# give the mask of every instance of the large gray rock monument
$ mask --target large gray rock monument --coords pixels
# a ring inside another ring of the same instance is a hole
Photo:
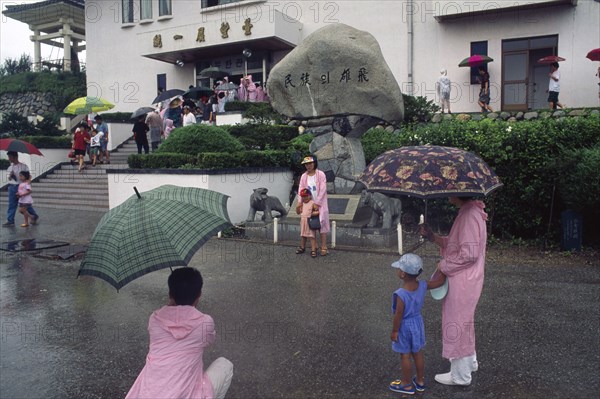
[[[332,24],[318,30],[309,36],[272,69],[267,84],[268,93],[275,110],[294,119],[309,120],[310,131],[316,136],[309,148],[319,161],[319,168],[334,178],[328,185],[328,192],[338,194],[348,194],[356,191],[356,181],[366,167],[362,145],[360,139],[365,132],[383,121],[396,125],[402,122],[404,110],[402,93],[384,58],[379,45],[371,34],[343,24]],[[318,124],[319,119],[326,122]]]

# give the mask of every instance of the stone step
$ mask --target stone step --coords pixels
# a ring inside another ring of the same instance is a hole
[[[53,172],[52,175],[57,176],[63,176],[80,175],[76,167],[72,167],[68,166],[67,168],[62,168]],[[92,174],[105,175],[108,168],[103,168],[90,166],[86,168],[85,174],[88,175]],[[106,165],[109,166],[111,165]]]
[[[36,190],[45,188],[54,189],[62,189],[69,190],[72,192],[80,190],[100,191],[108,189],[108,182],[104,183],[92,184],[85,184],[70,182],[66,182],[57,181],[53,182],[46,182],[34,183],[31,188],[35,191]]]
[[[93,195],[97,197],[108,196],[108,185],[104,186],[100,185],[97,186],[95,185],[80,187],[82,186],[64,187],[58,187],[57,188],[58,184],[45,184],[41,183],[37,184],[34,183],[32,187],[33,191],[37,197],[39,195],[44,195],[57,193],[61,193],[62,196],[66,195],[78,193],[85,193],[89,195]]]
[[[44,192],[46,193],[40,193],[36,191],[33,194],[34,201],[39,202],[41,201],[52,200],[50,201],[67,199],[72,200],[79,200],[82,202],[97,202],[108,203],[108,192],[104,193],[88,192],[75,192],[71,191],[67,193],[59,191],[52,193]]]
[[[109,209],[109,204],[108,200],[89,200],[67,199],[63,198],[59,199],[51,198],[34,198],[34,202],[33,206],[39,206],[63,209],[86,210],[92,210],[105,211]],[[7,205],[7,200],[5,199],[0,200],[0,205],[2,205],[2,209],[5,210]]]

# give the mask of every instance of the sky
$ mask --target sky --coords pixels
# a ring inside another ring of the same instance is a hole
[[[0,62],[3,63],[6,58],[18,58],[24,53],[29,54],[33,61],[33,42],[28,38],[33,34],[29,29],[28,25],[2,15],[0,15]],[[60,48],[42,44],[41,49],[42,60],[49,58],[54,59],[62,58],[63,52]],[[5,10],[7,5],[24,4],[37,2],[40,0],[0,0],[1,9]],[[85,52],[79,56],[82,62],[85,58]]]

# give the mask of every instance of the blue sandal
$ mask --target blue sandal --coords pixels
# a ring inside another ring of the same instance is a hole
[[[410,384],[402,385],[402,381],[400,380],[395,380],[395,381],[390,382],[389,389],[395,392],[411,395],[415,394],[415,389],[412,384]]]
[[[421,385],[418,384],[416,378],[417,377],[413,377],[412,381],[415,388],[418,392],[424,392],[426,388],[426,386],[425,384]]]

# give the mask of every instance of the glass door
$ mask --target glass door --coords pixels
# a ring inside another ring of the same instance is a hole
[[[517,51],[503,54],[502,99],[502,109],[508,111],[522,111],[528,109],[529,51]]]

